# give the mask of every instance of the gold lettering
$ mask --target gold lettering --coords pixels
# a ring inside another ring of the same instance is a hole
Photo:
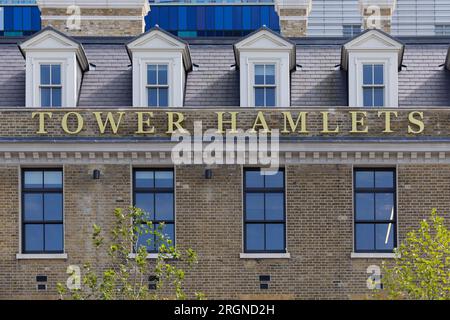
[[[84,124],[84,120],[82,116],[79,113],[75,112],[67,112],[63,117],[61,123],[62,129],[68,134],[72,135],[80,133],[83,128]],[[77,120],[77,128],[75,131],[71,131],[68,126],[68,117],[74,114]]]
[[[36,134],[45,134],[49,133],[45,130],[45,119],[46,115],[50,120],[52,117],[52,112],[33,112],[32,115],[32,119],[34,119],[37,115],[39,118],[39,128]]]
[[[350,114],[351,114],[352,122],[352,131],[351,129],[350,133],[368,133],[368,128],[367,124],[365,127],[365,120],[367,116],[367,112],[357,111],[351,111]],[[364,126],[362,130],[359,130],[358,127],[360,126]],[[360,118],[358,118],[359,115],[363,116]]]
[[[217,115],[218,127],[217,133],[222,134],[226,133],[226,132],[222,126],[226,123],[231,125],[231,129],[229,132],[232,134],[237,133],[237,116],[238,112],[220,112],[216,112]],[[223,114],[227,113],[231,115],[231,120],[223,120]]]
[[[383,133],[392,133],[394,132],[391,130],[391,116],[393,115],[396,117],[398,117],[398,112],[394,111],[379,111],[378,113],[378,117],[385,116],[385,131],[384,129]]]
[[[116,123],[116,121],[114,117],[112,112],[108,112],[107,115],[106,120],[103,120],[102,117],[103,112],[93,112],[97,121],[98,126],[101,134],[104,134],[109,123],[111,127],[113,134],[117,134],[121,122],[123,117],[125,114],[125,112],[117,112],[118,116],[119,114],[119,118]]]
[[[259,111],[256,118],[252,128],[251,131],[251,132],[255,133],[257,132],[256,128],[259,127],[260,127],[264,130],[261,131],[264,133],[270,133],[271,131],[269,128],[265,119],[264,113],[261,111]]]
[[[321,112],[323,120],[323,128],[322,133],[328,134],[333,133],[339,133],[339,126],[335,126],[337,127],[333,130],[331,132],[329,129],[329,112]]]
[[[423,132],[425,128],[423,120],[424,114],[423,116],[423,112],[414,111],[414,112],[409,113],[408,118],[408,119],[410,123],[408,126],[408,133],[411,134],[419,134]],[[418,127],[418,128],[416,131],[411,125],[412,124]],[[420,119],[418,119],[414,116],[418,115]]]
[[[138,129],[136,132],[136,134],[150,134],[155,133],[155,129],[154,126],[152,126],[150,128],[151,123],[151,118],[153,118],[153,112],[136,112],[138,120]],[[150,127],[148,130],[144,130],[144,124],[146,127]],[[145,119],[144,120],[144,115],[145,115],[149,116]]]
[[[168,117],[168,124],[167,122],[168,127],[167,134],[171,134],[175,132],[174,128],[175,126],[180,133],[183,133],[188,132],[183,128],[182,124],[184,120],[184,116],[182,113],[176,112],[166,112],[166,113]],[[174,118],[174,114],[175,115],[177,116],[177,120],[175,122]]]
[[[295,133],[300,122],[300,129],[299,133],[303,133],[304,134],[308,133],[307,128],[307,117],[308,113],[306,112],[300,112],[295,123],[294,122],[291,112],[282,112],[282,113],[284,117],[284,130],[280,132],[283,133]],[[289,121],[290,130],[288,130],[287,125]]]

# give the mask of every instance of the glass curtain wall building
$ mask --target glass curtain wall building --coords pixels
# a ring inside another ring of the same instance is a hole
[[[41,29],[40,11],[36,5],[34,0],[0,0],[0,36],[25,36],[33,34]]]

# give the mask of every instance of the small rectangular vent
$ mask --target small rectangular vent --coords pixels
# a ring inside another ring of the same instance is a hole
[[[39,275],[37,276],[36,277],[36,281],[39,282],[47,282],[47,276]]]

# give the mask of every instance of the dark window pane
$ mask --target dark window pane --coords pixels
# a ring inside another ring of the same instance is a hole
[[[61,88],[53,88],[51,89],[52,95],[52,107],[61,107],[62,103],[62,92]]]
[[[135,207],[141,209],[145,213],[147,214],[145,218],[148,220],[153,220],[154,218],[154,194],[152,193],[136,193],[135,198]]]
[[[255,65],[255,85],[264,85],[264,65]]]
[[[394,173],[391,171],[376,171],[375,174],[375,187],[378,188],[393,188],[394,186]]]
[[[264,194],[262,193],[247,193],[246,196],[246,220],[264,220]]]
[[[141,188],[153,188],[154,186],[154,172],[152,171],[136,171],[135,174],[135,183],[136,187]]]
[[[168,81],[168,66],[166,65],[159,65],[158,68],[158,84],[161,85],[167,85]]]
[[[43,225],[25,225],[25,251],[28,252],[38,251],[40,252],[44,250],[44,229]]]
[[[157,85],[157,66],[155,65],[148,65],[147,68],[147,84],[152,85]]]
[[[373,69],[373,65],[363,65],[363,84],[365,85],[369,85],[373,84],[373,72],[372,74]]]
[[[155,171],[155,187],[158,188],[173,188],[173,172],[171,171]]]
[[[51,68],[51,84],[56,85],[60,85],[61,83],[61,66],[59,65],[52,65]]]
[[[246,247],[248,251],[263,251],[264,249],[264,224],[247,224],[246,227]]]
[[[174,218],[173,193],[156,193],[155,196],[155,220],[173,220]]]
[[[355,197],[355,211],[356,209],[355,216],[356,220],[373,220],[374,218],[374,205],[375,207],[374,198],[374,194],[370,193],[358,193]]]
[[[148,91],[148,106],[153,107],[159,106],[158,105],[158,98],[157,93],[158,89],[154,88],[149,88]]]
[[[373,105],[377,107],[385,106],[384,105],[384,88],[374,88],[374,98]]]
[[[388,251],[392,251],[394,248],[394,225],[392,224],[377,224],[376,227],[376,249],[379,250]]]
[[[44,219],[47,221],[62,221],[63,219],[63,198],[62,194],[58,193],[47,193],[45,194],[44,195]]]
[[[62,252],[63,250],[63,225],[61,224],[58,224],[54,225],[45,225],[45,251],[57,251]]]
[[[141,225],[140,229],[142,234],[138,234],[138,237],[136,247],[138,249],[142,246],[146,247],[149,252],[155,251],[155,243],[154,239],[155,239],[154,235],[150,233],[151,231],[150,227],[146,225]]]
[[[41,65],[40,68],[40,84],[43,85],[50,85],[50,65]]]
[[[41,106],[44,107],[50,107],[51,105],[51,89],[49,88],[41,88]]]
[[[267,220],[284,220],[284,193],[267,193],[265,196],[266,219]]]
[[[163,107],[167,107],[169,103],[168,102],[168,89],[166,88],[160,88],[159,91],[159,105],[157,106]]]
[[[24,196],[24,204],[23,202],[24,210],[24,218],[26,222],[33,221],[43,221],[43,194],[39,193],[25,193]]]
[[[373,105],[373,89],[371,88],[363,88],[363,106],[366,107],[372,107]]]
[[[390,221],[394,219],[394,195],[391,193],[384,193],[380,194],[376,194],[376,220],[390,220]]]
[[[374,68],[374,84],[379,85],[385,84],[384,83],[384,70],[383,65],[375,65]]]
[[[373,188],[374,186],[374,172],[372,171],[356,171],[355,176],[356,176],[355,181],[356,185],[354,186],[357,188]]]
[[[250,170],[252,171],[246,171],[245,174],[245,184],[247,188],[263,188],[264,186],[264,177],[258,169],[258,171],[254,170],[256,171]]]
[[[283,188],[284,186],[284,172],[280,170],[275,174],[271,174],[265,175],[265,187],[268,188]]]
[[[263,88],[255,88],[255,105],[256,107],[260,107],[265,106],[264,96],[265,94],[265,89]]]
[[[276,105],[275,100],[276,100],[275,96],[276,96],[275,92],[275,88],[266,88],[266,105],[264,106],[271,107],[272,107]]]
[[[175,245],[174,240],[175,240],[174,233],[174,225],[172,224],[164,224],[164,225],[162,228],[158,229],[158,232],[163,236],[165,240],[172,240],[172,242],[170,245],[166,242],[163,243],[167,246],[173,246]],[[158,241],[158,247],[162,244],[164,244]]]
[[[42,171],[26,171],[24,174],[24,187],[27,188],[42,188],[43,184],[43,175]]]
[[[44,188],[62,188],[62,172],[60,171],[44,171]]]
[[[265,84],[274,85],[275,83],[275,65],[266,65],[266,75],[265,80],[266,80]]]
[[[374,238],[374,225],[372,224],[356,224],[355,230],[356,234],[356,241],[355,246],[357,251],[374,251],[375,249]]]
[[[284,241],[284,225],[282,224],[267,224],[266,227],[266,250],[275,251],[280,251],[285,250]]]

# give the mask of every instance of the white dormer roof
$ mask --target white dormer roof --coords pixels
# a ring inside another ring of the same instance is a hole
[[[240,52],[289,52],[289,60],[290,70],[293,70],[296,66],[296,48],[295,44],[278,34],[266,27],[263,27],[258,30],[241,39],[238,43],[234,44],[235,57],[237,66],[240,67]]]
[[[74,52],[80,67],[83,71],[88,70],[89,64],[83,47],[80,42],[66,35],[50,26],[43,29],[39,32],[35,34],[19,45],[20,49],[25,57],[28,52]]]
[[[183,62],[186,71],[190,71],[192,68],[192,62],[188,43],[158,27],[155,27],[146,32],[127,43],[127,49],[131,60],[133,60],[133,53],[138,52],[146,52],[150,51],[155,52],[182,52]]]
[[[394,38],[388,34],[380,30],[376,29],[371,29],[365,31],[343,45],[341,61],[341,65],[344,70],[348,70],[348,58],[349,52],[396,52],[398,55],[398,67],[400,68],[402,64],[403,57],[404,51],[404,44]]]

